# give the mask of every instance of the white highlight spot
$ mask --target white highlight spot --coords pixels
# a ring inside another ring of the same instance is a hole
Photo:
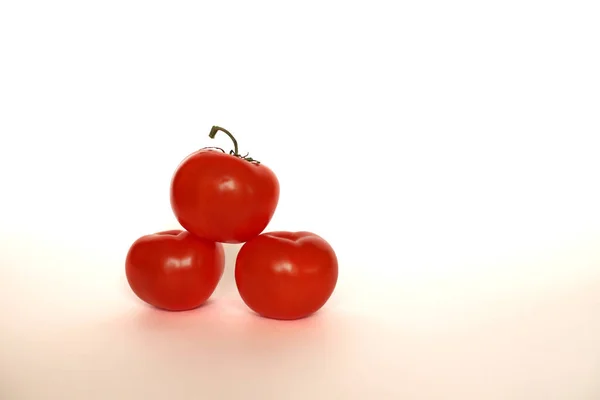
[[[166,266],[169,268],[183,268],[190,267],[192,264],[192,258],[190,255],[189,257],[181,258],[176,258],[172,257],[168,258],[166,262]]]
[[[276,265],[274,269],[275,269],[276,272],[284,272],[293,273],[294,271],[294,267],[292,263],[285,261]]]
[[[235,190],[236,188],[236,184],[234,180],[230,179],[226,179],[219,184],[219,189],[222,190]]]

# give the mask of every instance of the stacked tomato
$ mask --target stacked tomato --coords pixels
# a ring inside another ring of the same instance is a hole
[[[277,177],[267,166],[248,156],[239,154],[237,141],[230,132],[215,125],[208,136],[212,139],[219,131],[229,136],[235,148],[228,153],[219,148],[209,147],[196,151],[185,158],[176,169],[171,182],[170,193],[171,207],[176,218],[184,229],[161,232],[142,236],[131,245],[126,260],[126,276],[132,291],[142,300],[158,308],[173,311],[189,310],[199,307],[211,297],[223,275],[225,262],[223,243],[243,244],[237,256],[235,266],[235,281],[241,299],[253,311],[265,317],[279,319],[298,319],[316,312],[327,302],[334,290],[338,276],[338,263],[334,250],[322,237],[310,232],[263,232],[271,220],[278,205],[280,189]]]

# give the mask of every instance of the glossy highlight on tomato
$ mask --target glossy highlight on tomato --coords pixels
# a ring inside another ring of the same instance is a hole
[[[258,314],[268,318],[287,320],[303,318],[314,313],[324,306],[334,291],[338,277],[338,261],[333,249],[325,239],[311,232],[281,232],[264,233],[244,244],[237,257],[235,268],[235,279],[238,292],[246,305]]]
[[[143,236],[138,239],[131,245],[126,258],[126,274],[127,280],[133,292],[143,301],[158,308],[171,311],[191,310],[204,304],[214,292],[223,274],[224,268],[224,250],[222,244],[213,242],[198,238],[186,231],[178,230],[171,230]]]
[[[224,243],[243,243],[257,236],[266,228],[273,216],[279,201],[280,189],[278,179],[272,170],[253,158],[239,154],[237,142],[231,133],[222,128],[214,126],[209,135],[213,139],[218,131],[225,132],[233,142],[235,149],[228,153],[219,148],[207,148],[198,150],[184,159],[176,169],[171,182],[170,193],[170,200],[173,213],[183,228],[197,236],[212,241]]]

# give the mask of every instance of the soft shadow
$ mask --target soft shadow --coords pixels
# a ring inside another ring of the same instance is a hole
[[[377,387],[393,378],[399,381],[410,365],[411,342],[402,339],[398,332],[365,317],[324,309],[306,318],[290,321],[279,321],[260,317],[248,310],[240,300],[234,298],[210,302],[205,306],[191,311],[167,312],[139,303],[118,314],[47,334],[42,342],[29,342],[26,356],[15,353],[9,358],[23,379],[28,376],[24,371],[33,367],[46,385],[54,385],[57,391],[69,387],[72,380],[85,381],[90,376],[108,392],[116,393],[122,390],[124,379],[136,388],[160,385],[166,388],[173,384],[188,392],[197,386],[199,377],[211,376],[201,384],[208,393],[224,393],[233,398],[241,398],[234,385],[223,385],[238,379],[273,386],[279,393],[286,393],[290,390],[305,394],[300,398],[313,398],[319,391],[315,385],[325,384],[342,389],[341,396],[357,390],[342,383],[349,380],[357,382],[377,370],[367,387]],[[300,385],[301,381],[315,382],[307,387]],[[159,381],[147,381],[148,375]]]

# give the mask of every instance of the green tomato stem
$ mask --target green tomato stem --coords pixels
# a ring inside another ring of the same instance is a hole
[[[217,133],[217,132],[221,131],[228,135],[231,140],[232,140],[234,148],[232,155],[238,156],[239,155],[238,150],[238,146],[237,141],[233,135],[230,132],[223,128],[218,126],[213,126],[209,134],[210,139],[214,139]]]
[[[229,154],[247,161],[254,164],[260,164],[260,161],[254,159],[247,154],[243,156],[239,154],[238,149],[238,145],[237,141],[233,135],[227,130],[221,127],[217,126],[213,126],[208,136],[212,139],[214,139],[217,133],[221,131],[228,135],[233,143],[234,150],[230,151]]]

